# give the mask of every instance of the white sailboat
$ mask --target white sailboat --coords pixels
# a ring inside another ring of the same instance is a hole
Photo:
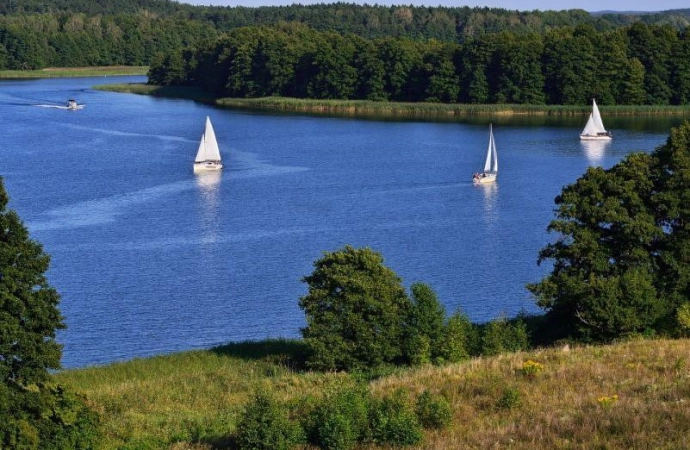
[[[485,163],[483,171],[473,174],[473,184],[483,184],[495,182],[496,180],[498,169],[498,164],[497,151],[492,129],[492,125],[490,123],[490,128],[489,141]]]
[[[194,164],[194,172],[222,170],[223,166],[217,141],[214,130],[209,117],[207,115],[204,134],[203,132]]]
[[[586,124],[580,135],[580,140],[608,140],[612,139],[612,134],[605,129],[598,107],[594,99],[593,98],[592,107],[592,111]]]

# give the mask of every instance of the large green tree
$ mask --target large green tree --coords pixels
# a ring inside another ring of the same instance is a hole
[[[396,362],[403,357],[404,324],[408,317],[411,305],[399,278],[391,269],[385,266],[381,255],[368,248],[356,248],[346,246],[338,251],[325,253],[323,257],[315,262],[313,273],[302,280],[309,286],[307,295],[299,299],[299,306],[305,311],[307,326],[301,331],[310,350],[309,365],[315,369],[330,370],[366,369]]]
[[[566,186],[556,200],[556,217],[549,226],[549,231],[559,234],[559,238],[540,252],[539,261],[553,260],[553,270],[543,281],[527,286],[545,310],[552,329],[561,331],[561,335],[597,340],[610,340],[624,335],[644,332],[673,333],[677,331],[676,314],[690,296],[690,211],[690,199],[690,121],[672,131],[667,143],[651,154],[633,153],[610,169],[591,168],[573,184]]]
[[[59,295],[47,282],[45,275],[49,265],[49,256],[44,252],[40,244],[30,239],[29,234],[16,212],[7,209],[8,199],[2,178],[0,178],[0,449],[78,449],[89,448],[95,437],[96,416],[85,408],[80,399],[59,386],[52,385],[50,370],[60,369],[61,347],[56,340],[56,330],[64,327],[63,319],[58,309]]]

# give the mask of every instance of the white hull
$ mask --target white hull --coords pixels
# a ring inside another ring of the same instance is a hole
[[[473,181],[474,184],[487,184],[496,182],[497,174],[493,173],[485,173],[483,174],[479,174],[479,176],[474,178]]]
[[[580,139],[583,140],[611,140],[613,136],[609,135],[580,135]]]
[[[223,168],[223,164],[219,162],[200,162],[194,164],[194,172],[214,171],[218,171]]]

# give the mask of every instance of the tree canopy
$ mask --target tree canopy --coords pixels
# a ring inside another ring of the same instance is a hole
[[[542,281],[528,286],[542,308],[546,309],[550,329],[561,331],[562,338],[567,336],[606,341],[622,336],[641,333],[675,334],[679,332],[678,313],[687,307],[690,289],[690,162],[690,121],[673,130],[667,142],[651,154],[633,153],[610,169],[591,168],[573,184],[566,186],[556,200],[556,216],[547,229],[559,236],[539,253],[539,261],[553,260],[553,270]]]

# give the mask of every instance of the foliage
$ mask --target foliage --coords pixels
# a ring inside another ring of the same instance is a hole
[[[501,395],[497,402],[496,406],[500,409],[505,409],[507,410],[514,409],[522,405],[523,399],[521,392],[517,388],[513,387],[508,387],[503,390]]]
[[[216,40],[174,50],[156,58],[151,65],[149,83],[165,85],[193,85],[222,96],[247,98],[273,96],[285,96],[317,99],[380,100],[482,104],[531,104],[586,105],[595,97],[600,105],[639,104],[659,105],[682,104],[690,91],[690,82],[685,70],[690,59],[690,48],[681,32],[667,26],[651,26],[638,22],[628,27],[599,31],[590,24],[555,28],[543,33],[518,33],[504,30],[499,33],[480,34],[457,43],[445,43],[434,40],[416,41],[404,36],[366,39],[354,34],[338,34],[293,23],[273,26],[235,28]]]
[[[509,320],[502,318],[490,322],[480,327],[480,353],[483,355],[495,355],[506,352],[517,352],[529,348],[529,338],[525,322],[520,318]]]
[[[40,244],[30,239],[29,234],[16,212],[7,209],[9,199],[0,177],[0,420],[0,448],[49,449],[75,449],[88,448],[95,440],[97,433],[97,417],[84,406],[83,401],[60,386],[52,386],[50,370],[60,369],[61,346],[56,342],[56,330],[65,327],[58,309],[59,295],[47,282],[45,275],[49,265],[49,256],[44,253]]]
[[[327,394],[316,408],[308,415],[306,427],[309,442],[325,450],[345,450],[354,448],[358,444],[365,441],[368,435],[368,417],[370,406],[372,401],[370,393],[365,385],[356,385],[352,386],[342,386]]]
[[[442,342],[444,335],[445,309],[438,299],[434,291],[428,285],[421,283],[414,283],[411,287],[411,297],[412,303],[406,328],[408,345],[407,350],[409,362],[415,365],[420,365],[434,361],[438,361],[441,356]]]
[[[390,444],[395,446],[412,445],[419,443],[423,436],[421,425],[409,400],[405,391],[399,388],[375,403],[372,408],[370,420],[371,432],[371,438],[374,443],[381,444]]]
[[[299,300],[299,306],[305,311],[307,326],[302,329],[303,336],[311,352],[307,364],[312,368],[326,370],[344,370],[374,368],[382,365],[394,363],[402,357],[404,322],[409,314],[410,302],[398,276],[383,264],[383,258],[377,253],[367,248],[357,249],[347,246],[335,252],[326,252],[323,257],[315,262],[313,273],[302,280],[309,285],[308,294]]]
[[[415,412],[418,420],[421,426],[427,429],[441,429],[449,427],[452,423],[453,413],[450,403],[444,398],[440,396],[436,397],[427,389],[418,396],[415,407]]]
[[[302,431],[298,424],[289,419],[285,409],[279,405],[270,395],[260,393],[255,395],[246,406],[238,421],[236,436],[236,442],[238,450],[288,450],[304,440]]]
[[[687,250],[690,246],[690,234],[685,230],[690,215],[687,172],[690,168],[690,122],[672,130],[668,142],[650,155],[633,153],[610,169],[591,168],[573,184],[566,186],[556,199],[557,213],[548,230],[559,234],[560,238],[540,251],[539,261],[554,260],[553,270],[544,280],[528,287],[537,298],[539,305],[546,310],[550,329],[562,331],[561,337],[570,336],[595,340],[610,340],[622,336],[648,332],[671,333],[677,329],[676,312],[690,291],[690,275]]]

